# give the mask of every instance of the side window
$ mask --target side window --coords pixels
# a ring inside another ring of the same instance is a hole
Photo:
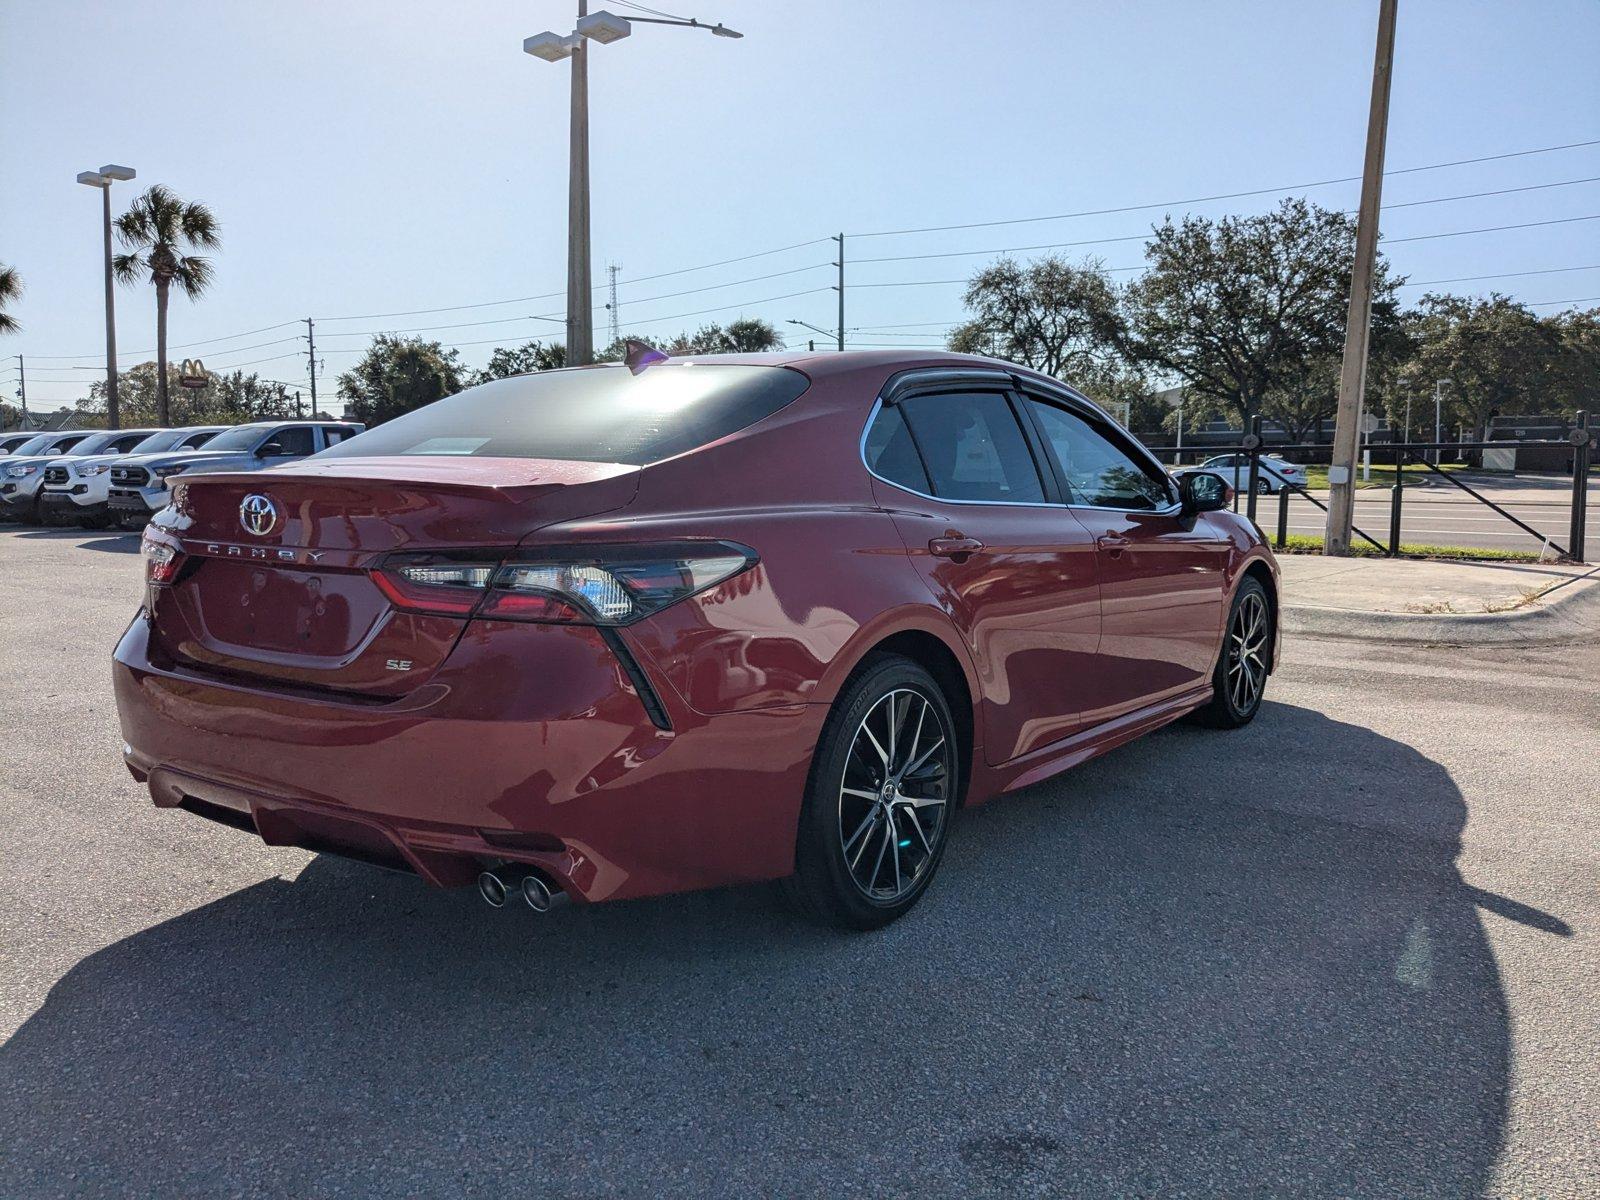
[[[142,435],[132,434],[118,440],[106,449],[108,453],[126,453],[150,434],[146,433]]]
[[[1021,503],[1043,502],[1044,493],[1034,460],[1006,396],[996,393],[951,393],[916,396],[896,407],[902,407],[925,460],[934,496],[955,500]]]
[[[1028,403],[1056,457],[1070,492],[1070,503],[1133,510],[1152,510],[1166,507],[1174,500],[1171,481],[1153,467],[1134,459],[1084,419],[1067,410],[1029,398]]]
[[[348,431],[335,428],[324,427],[323,431],[326,445],[330,447],[339,443],[345,439]]]
[[[214,430],[190,435],[182,441],[179,448],[186,449],[195,449],[201,447],[215,435]]]
[[[310,426],[297,426],[279,429],[272,433],[260,451],[263,457],[290,457],[311,455],[315,449],[313,432]]]
[[[865,459],[869,469],[879,476],[906,488],[926,495],[931,493],[930,483],[908,429],[900,405],[883,406],[868,432],[865,448]]]

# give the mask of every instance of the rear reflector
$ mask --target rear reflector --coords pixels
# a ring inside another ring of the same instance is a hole
[[[391,602],[400,608],[507,620],[623,626],[714,586],[751,566],[758,558],[749,548],[730,542],[679,542],[653,545],[597,545],[508,550],[503,552],[474,551],[464,556],[407,554],[391,556],[372,576]],[[502,554],[511,561],[489,562]]]

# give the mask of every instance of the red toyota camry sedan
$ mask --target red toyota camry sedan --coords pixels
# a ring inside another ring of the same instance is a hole
[[[114,679],[128,766],[158,803],[288,844],[406,870],[437,886],[476,885],[496,905],[518,894],[535,909],[779,878],[814,917],[844,927],[878,927],[907,911],[931,884],[958,810],[1039,781],[1189,713],[1226,729],[1252,720],[1277,653],[1277,565],[1255,527],[1226,510],[1226,481],[1202,472],[1177,480],[1096,406],[1056,380],[992,360],[934,352],[707,356],[553,371],[487,382],[304,459],[254,473],[181,476],[144,537],[147,595],[115,652]]]

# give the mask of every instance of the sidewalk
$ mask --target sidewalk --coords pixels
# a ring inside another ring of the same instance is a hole
[[[1558,641],[1600,636],[1600,568],[1591,565],[1472,563],[1354,558],[1338,559],[1312,555],[1281,555],[1283,626],[1286,633],[1385,641],[1459,644]]]

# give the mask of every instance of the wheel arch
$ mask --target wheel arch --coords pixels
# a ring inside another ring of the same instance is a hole
[[[976,705],[979,693],[968,660],[958,644],[922,623],[890,629],[878,629],[861,638],[848,663],[833,680],[828,692],[830,702],[835,701],[854,678],[883,656],[892,655],[909,659],[928,671],[943,692],[956,725],[961,744],[961,764],[958,806],[965,803],[975,758],[981,750],[980,729]]]
[[[1278,646],[1279,618],[1280,603],[1277,576],[1264,557],[1253,557],[1240,572],[1234,588],[1235,594],[1246,579],[1255,579],[1260,583],[1266,596],[1269,616],[1272,626],[1272,635],[1268,640],[1268,672],[1275,671]]]

